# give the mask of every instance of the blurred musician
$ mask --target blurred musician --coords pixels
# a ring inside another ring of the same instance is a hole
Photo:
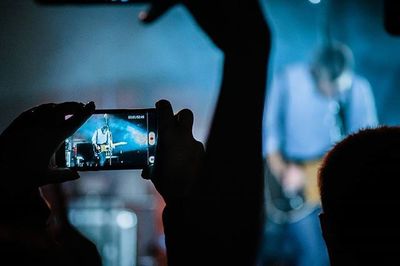
[[[266,154],[268,191],[267,210],[270,226],[274,225],[282,231],[283,243],[291,245],[290,249],[276,248],[282,250],[292,250],[291,254],[283,255],[292,258],[293,265],[327,265],[327,255],[322,237],[317,215],[319,211],[319,198],[317,182],[317,173],[321,159],[334,143],[340,140],[346,135],[362,128],[377,125],[377,116],[372,92],[368,80],[354,73],[353,66],[353,56],[351,50],[342,43],[330,42],[319,50],[310,64],[299,63],[288,66],[282,73],[274,78],[267,100],[266,123]]]

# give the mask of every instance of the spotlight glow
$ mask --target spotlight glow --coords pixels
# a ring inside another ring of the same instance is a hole
[[[318,4],[322,1],[320,0],[308,0],[310,3],[314,4]]]
[[[130,228],[134,226],[135,222],[134,218],[132,214],[126,211],[122,211],[117,215],[116,220],[117,223],[121,228],[126,229]]]

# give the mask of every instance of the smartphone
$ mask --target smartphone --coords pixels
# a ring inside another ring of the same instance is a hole
[[[66,139],[56,155],[57,165],[61,167],[66,167],[80,171],[112,170],[125,169],[142,169],[155,163],[155,155],[157,144],[157,125],[155,109],[111,109],[97,110],[73,135]]]

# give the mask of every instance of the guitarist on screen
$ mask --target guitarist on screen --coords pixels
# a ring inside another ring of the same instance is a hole
[[[104,166],[108,156],[110,159],[112,154],[113,144],[112,134],[109,127],[108,122],[107,116],[105,113],[104,117],[106,122],[105,123],[101,128],[96,129],[96,130],[92,136],[92,143],[96,154],[99,159],[99,162],[100,166]],[[111,158],[110,160],[111,163]]]
[[[282,237],[281,241],[290,254],[281,254],[286,258],[290,258],[290,265],[313,265],[320,266],[327,265],[327,255],[318,222],[319,204],[319,198],[317,182],[317,174],[320,160],[333,144],[342,139],[345,135],[363,128],[377,125],[377,116],[371,87],[366,79],[354,73],[353,64],[353,56],[351,50],[342,43],[332,41],[323,45],[310,63],[296,63],[288,66],[278,75],[273,78],[271,86],[267,96],[265,133],[266,141],[266,162],[267,174],[266,203],[268,219],[267,227],[275,225],[272,230],[279,228],[279,233],[273,231],[274,237],[278,234]],[[284,250],[283,246],[266,253],[267,260]],[[274,261],[268,261],[267,265],[273,265]]]

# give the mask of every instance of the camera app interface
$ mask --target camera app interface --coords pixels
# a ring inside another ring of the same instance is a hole
[[[156,134],[154,122],[154,116],[152,112],[146,111],[121,114],[111,110],[109,112],[101,113],[96,113],[65,142],[65,152],[66,166],[83,170],[108,169],[119,169],[140,168],[154,163],[154,157],[156,141]]]

